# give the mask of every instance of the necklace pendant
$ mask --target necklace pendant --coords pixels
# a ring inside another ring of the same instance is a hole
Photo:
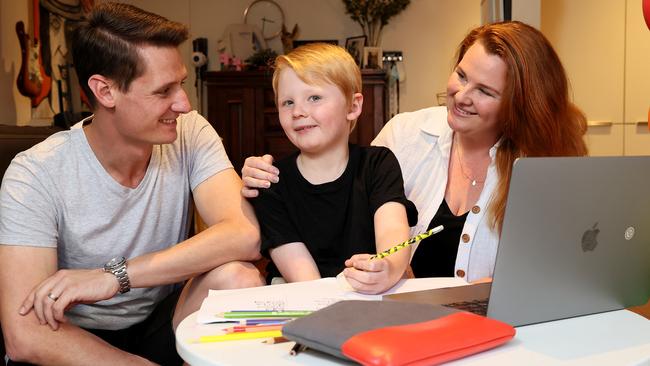
[[[472,186],[476,186],[477,183],[476,180],[472,180],[471,184]]]

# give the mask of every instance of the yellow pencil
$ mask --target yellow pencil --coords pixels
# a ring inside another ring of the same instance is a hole
[[[282,333],[279,329],[274,331],[254,332],[245,332],[235,333],[216,335],[202,336],[197,339],[190,341],[190,343],[203,343],[218,342],[238,340],[256,339],[263,338],[268,338],[281,337]]]
[[[409,239],[386,250],[370,257],[370,259],[383,258],[402,249],[422,240],[426,238],[443,230],[445,228],[441,225],[440,225],[432,229],[417,235]]]

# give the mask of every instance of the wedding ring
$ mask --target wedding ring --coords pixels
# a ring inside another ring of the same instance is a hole
[[[55,296],[51,293],[50,293],[46,296],[49,298],[54,301],[57,301],[58,300],[58,296]]]

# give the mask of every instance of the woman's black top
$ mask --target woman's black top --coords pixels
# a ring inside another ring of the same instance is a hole
[[[446,201],[444,199],[429,225],[428,230],[440,225],[444,225],[444,230],[439,233],[425,239],[420,242],[411,262],[411,267],[416,278],[425,277],[449,277],[454,276],[454,270],[460,237],[468,214],[468,212],[460,216],[455,216],[451,211]]]

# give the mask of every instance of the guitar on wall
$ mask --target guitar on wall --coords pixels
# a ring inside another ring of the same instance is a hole
[[[17,83],[18,90],[21,94],[30,98],[32,107],[35,108],[50,94],[52,81],[51,77],[45,72],[42,62],[41,51],[41,42],[39,42],[39,0],[33,0],[33,9],[34,37],[32,41],[29,36],[25,31],[24,23],[20,21],[16,23],[16,32],[20,43],[22,60],[20,70],[18,74]]]

